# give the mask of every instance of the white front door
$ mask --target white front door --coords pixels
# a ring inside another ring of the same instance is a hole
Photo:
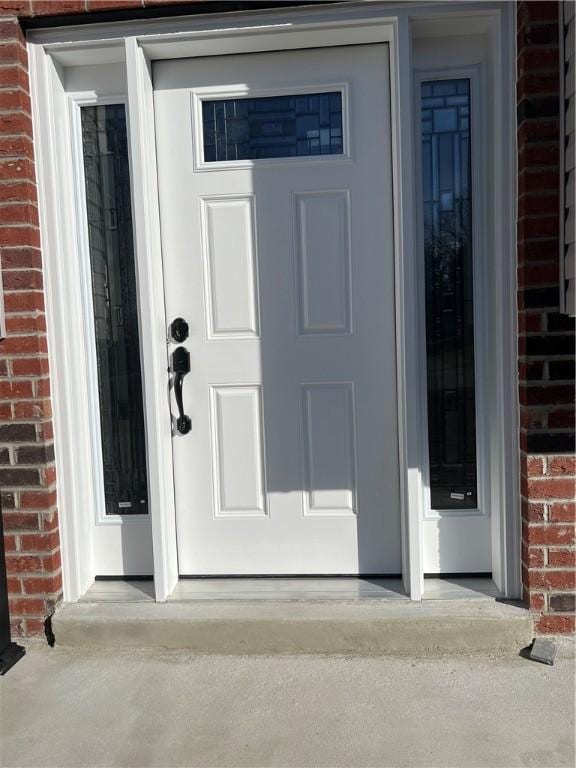
[[[192,429],[173,438],[179,568],[181,575],[401,573],[401,565],[389,70],[388,47],[383,44],[174,60],[154,65],[155,108],[164,277],[167,319],[184,318],[191,329],[183,344],[170,341],[170,352],[183,345],[190,354],[190,369],[183,382],[183,405]]]

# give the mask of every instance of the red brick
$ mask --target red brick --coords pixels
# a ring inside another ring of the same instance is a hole
[[[10,246],[26,245],[36,247],[40,247],[40,239],[39,228],[29,225],[19,226],[13,225],[0,227],[0,247],[5,245]]]
[[[38,594],[43,595],[47,595],[58,590],[59,579],[56,574],[45,577],[23,577],[22,582],[24,593],[30,595]]]
[[[26,224],[34,226],[38,226],[38,211],[36,206],[28,202],[15,202],[5,204],[0,207],[0,215],[3,225],[14,224]]]
[[[559,168],[548,168],[532,170],[528,168],[520,173],[518,179],[518,194],[521,196],[528,194],[538,194],[544,191],[557,192],[559,184]],[[535,235],[523,235],[527,237],[533,236],[538,237],[544,237],[544,234],[540,235],[537,230]],[[550,237],[555,236],[558,232],[554,231],[547,236]]]
[[[20,579],[16,577],[7,577],[7,585],[8,593],[12,595],[17,595],[22,593],[22,584]]]
[[[0,0],[0,12],[5,12],[16,15],[28,15],[31,10],[31,0]]]
[[[41,270],[21,269],[23,270],[7,270],[3,272],[3,280],[5,290],[38,290],[43,288],[43,282]]]
[[[518,318],[519,332],[538,332],[542,331],[544,327],[543,323],[545,315],[542,313],[536,313],[520,312]]]
[[[40,440],[48,441],[53,439],[54,435],[53,429],[53,425],[51,421],[49,421],[38,424],[38,434]]]
[[[32,512],[10,511],[3,511],[3,519],[5,532],[37,531],[39,528],[39,518],[37,513]]]
[[[537,2],[531,0],[527,2],[518,3],[517,13],[519,25],[527,25],[531,23],[538,23],[554,21],[558,19],[558,4],[549,0]]]
[[[9,89],[20,89],[28,94],[29,94],[29,80],[27,70],[18,63],[11,65],[5,65],[0,68],[0,88]]]
[[[11,361],[12,372],[14,376],[39,376],[47,374],[49,370],[48,357],[32,357],[30,358],[16,358]],[[38,318],[30,318],[36,322],[37,322]],[[22,318],[26,321],[29,318]]]
[[[528,457],[527,462],[527,475],[530,477],[542,477],[544,474],[544,460],[540,457]]]
[[[576,475],[576,456],[555,456],[548,459],[548,474],[553,475]]]
[[[4,269],[27,268],[42,269],[42,258],[40,249],[29,247],[20,247],[14,248],[4,247],[2,250],[2,265]],[[22,187],[35,188],[29,182],[0,185],[0,194],[4,187]]]
[[[539,504],[532,502],[523,502],[523,517],[530,522],[540,522],[544,521],[545,517],[545,509],[544,504]]]
[[[21,615],[36,615],[45,613],[46,609],[46,605],[44,599],[38,598],[13,598],[10,602],[10,612],[16,616]]]
[[[41,636],[45,635],[45,619],[41,618],[35,619],[27,617],[25,623],[25,634],[24,636],[28,637]]]
[[[20,551],[29,553],[32,552],[51,552],[59,547],[59,537],[57,532],[53,532],[49,533],[41,533],[37,534],[33,533],[27,534],[22,534],[20,537]]]
[[[51,418],[52,414],[50,400],[38,400],[34,401],[14,402],[13,408],[15,419],[38,419]]]
[[[521,145],[527,142],[558,140],[559,134],[559,121],[556,119],[544,119],[540,120],[525,120],[518,130],[518,144]],[[519,187],[519,193],[522,194],[525,190]],[[545,187],[548,189],[555,189],[552,187]]]
[[[551,429],[566,428],[573,428],[575,421],[575,411],[572,409],[565,409],[557,411],[553,411],[548,414],[548,425]]]
[[[523,98],[541,95],[546,95],[558,93],[560,81],[559,72],[555,72],[539,73],[534,74],[526,72],[520,77],[517,83],[517,93],[518,101],[522,101]]]
[[[558,236],[559,230],[559,218],[556,214],[555,216],[530,216],[520,219],[519,224],[519,236],[525,239],[538,238],[548,238]],[[557,273],[554,273],[552,279],[553,281],[557,282]]]
[[[531,262],[535,262],[539,263],[545,261],[552,261],[557,260],[558,248],[558,240],[555,238],[547,240],[523,241],[518,244],[518,264],[524,264]]]
[[[5,355],[29,355],[32,353],[46,353],[47,351],[45,336],[22,336],[8,336],[2,343],[2,353]]]
[[[520,415],[521,427],[524,429],[541,429],[547,427],[547,411],[543,410],[529,409],[521,406],[520,411]]]
[[[551,567],[564,568],[562,567],[571,568],[576,568],[576,550],[570,549],[551,549],[548,550],[548,565]]]
[[[526,47],[518,54],[518,76],[520,77],[527,73],[533,73],[551,71],[557,71],[558,67],[558,57],[559,55],[557,47]]]
[[[0,203],[17,202],[36,203],[36,186],[30,181],[16,182],[4,182],[0,184]],[[5,263],[3,258],[3,265]],[[21,266],[27,266],[25,264]]]
[[[31,137],[27,136],[0,136],[0,155],[3,155],[7,157],[33,157],[33,146]]]
[[[11,135],[20,134],[24,134],[27,136],[32,137],[32,121],[30,116],[20,111],[1,113],[0,116],[0,133]]]
[[[539,286],[547,284],[557,284],[559,272],[557,264],[549,263],[544,264],[532,265],[523,265],[518,268],[518,285],[521,287]]]
[[[23,397],[32,397],[32,385],[30,381],[22,380],[17,381],[0,381],[0,398],[5,399],[11,399]]]
[[[576,489],[576,481],[572,478],[558,478],[538,479],[532,479],[528,481],[529,496],[533,499],[573,499]]]
[[[558,615],[546,615],[539,618],[536,622],[536,631],[540,634],[567,634],[574,633],[576,626],[576,616],[572,615],[568,616]]]
[[[13,414],[12,407],[11,403],[0,403],[0,420],[4,421],[5,420],[10,420]]]
[[[47,465],[43,470],[43,477],[44,485],[48,487],[53,485],[56,480],[56,471],[54,465]]]
[[[568,404],[574,402],[574,389],[570,386],[565,386],[552,385],[548,386],[538,386],[520,387],[520,393],[521,403],[528,405],[551,405]]]
[[[522,551],[522,560],[527,568],[539,568],[544,567],[544,550],[540,548],[529,547],[523,544]]]
[[[46,321],[44,315],[8,315],[5,322],[8,334],[39,333],[46,333]],[[20,375],[16,372],[21,369],[21,366],[15,366],[14,363],[21,362],[17,359],[12,361],[12,367],[13,375]]]
[[[52,531],[58,529],[58,517],[57,510],[52,510],[41,515],[41,527],[43,531]]]
[[[6,292],[4,298],[5,310],[7,313],[14,312],[21,312],[44,311],[44,302],[43,293],[39,291],[33,292],[18,292],[10,293]],[[5,340],[2,345],[5,345]]]
[[[28,65],[26,50],[25,46],[20,42],[2,42],[0,45],[0,64],[20,64],[27,69]]]
[[[61,568],[61,555],[59,550],[50,554],[46,554],[42,556],[43,570],[45,572],[52,572],[57,570]]]
[[[559,589],[568,589],[576,586],[576,571],[572,570],[554,570],[545,569],[541,570],[531,570],[529,576],[530,588]]]
[[[22,491],[20,495],[20,507],[23,509],[29,508],[34,509],[48,509],[56,504],[56,494],[54,491],[40,490],[38,491]]]
[[[8,90],[0,90],[0,110],[7,111],[20,111],[29,115],[31,114],[31,107],[30,96],[22,89],[12,89]],[[8,160],[5,158],[1,158],[5,162],[14,162],[14,160]],[[31,161],[28,157],[28,162],[32,162]]]
[[[36,397],[41,398],[49,397],[51,393],[51,386],[49,378],[42,378],[35,381],[35,393]]]
[[[16,552],[17,548],[16,543],[16,537],[13,535],[5,533],[4,538],[4,547],[6,553],[11,552]]]
[[[42,558],[37,555],[21,555],[13,556],[8,553],[6,557],[7,573],[11,574],[22,573],[29,573],[40,572],[42,568]]]
[[[549,518],[551,522],[576,522],[576,502],[557,502],[549,505]]]
[[[537,193],[525,194],[520,197],[518,201],[518,214],[520,219],[529,216],[535,216],[554,213],[558,211],[559,201],[558,192],[551,193]]]
[[[575,540],[575,526],[554,524],[542,525],[529,525],[523,524],[524,530],[523,538],[533,546],[558,545],[572,545]]]
[[[24,623],[22,619],[17,619],[11,616],[10,623],[11,634],[12,638],[26,637],[25,627]]]
[[[13,181],[19,182],[23,180],[35,181],[34,163],[29,158],[12,159],[0,158],[0,182]],[[0,109],[3,108],[2,101],[2,93],[0,90]]]
[[[530,611],[540,612],[544,610],[545,602],[545,595],[542,593],[530,592],[528,596],[528,603]]]
[[[85,0],[32,0],[32,11],[33,15],[52,15],[67,14],[84,13],[86,10],[86,4]]]

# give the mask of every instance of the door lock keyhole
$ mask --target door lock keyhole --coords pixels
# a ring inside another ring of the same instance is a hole
[[[173,341],[177,343],[182,343],[188,338],[189,334],[189,326],[187,322],[181,317],[177,317],[170,325],[170,335]]]

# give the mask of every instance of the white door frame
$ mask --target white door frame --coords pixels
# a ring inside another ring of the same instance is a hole
[[[493,572],[497,586],[508,597],[520,596],[520,565],[515,292],[515,217],[504,214],[515,210],[514,95],[514,14],[508,3],[391,4],[358,2],[336,6],[199,16],[50,29],[30,32],[28,42],[52,383],[65,601],[76,601],[90,585],[94,575],[83,511],[92,488],[89,463],[90,419],[77,405],[82,402],[83,362],[78,360],[78,338],[69,330],[82,311],[75,251],[72,144],[67,98],[61,74],[65,66],[124,62],[127,70],[133,207],[148,460],[149,495],[153,545],[156,600],[165,601],[176,585],[178,577],[170,415],[166,381],[167,353],[155,149],[151,69],[153,60],[173,58],[378,42],[388,43],[390,49],[395,240],[398,399],[403,575],[405,589],[413,600],[421,600],[423,590],[421,525],[424,491],[422,452],[423,419],[419,383],[424,372],[420,351],[421,317],[414,299],[417,282],[417,247],[414,230],[418,198],[415,182],[415,146],[410,128],[414,117],[412,37],[484,32],[494,49],[494,69],[499,73],[494,112],[500,130],[494,169],[497,178],[493,245],[500,254],[501,273],[494,277],[496,327],[501,330],[497,352],[498,365],[493,384],[496,414],[491,418],[493,447],[491,473],[492,502]]]

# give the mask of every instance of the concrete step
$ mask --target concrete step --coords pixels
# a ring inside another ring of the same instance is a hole
[[[81,603],[60,605],[53,618],[53,629],[58,647],[126,649],[179,649],[201,654],[237,655],[278,654],[343,654],[398,655],[517,652],[533,639],[533,624],[529,612],[515,604],[485,600],[413,602],[408,601],[324,602],[219,602],[196,601],[177,603]]]

